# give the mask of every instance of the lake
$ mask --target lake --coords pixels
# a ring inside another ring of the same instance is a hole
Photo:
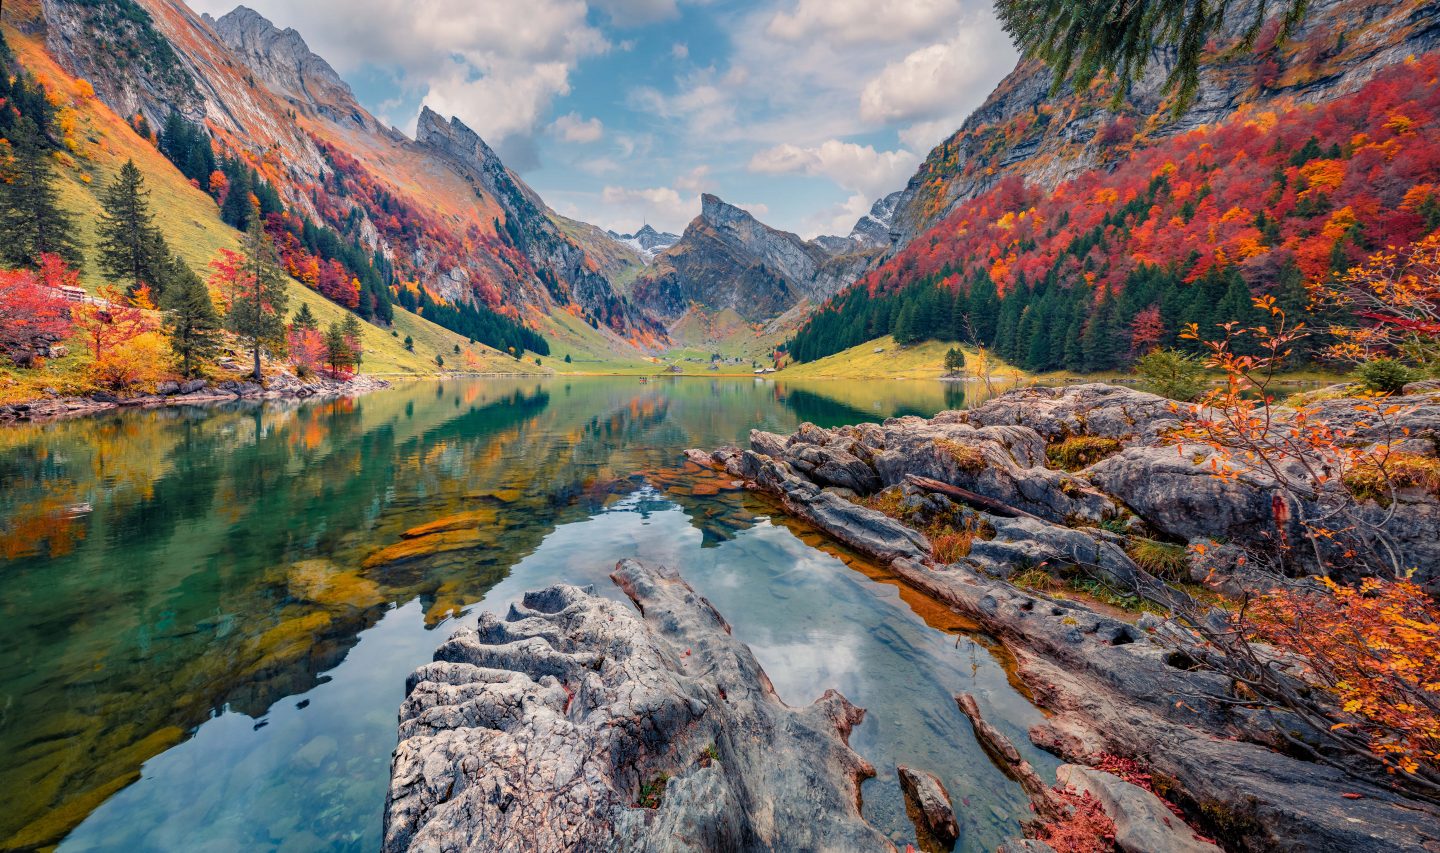
[[[1042,770],[1056,766],[1023,735],[1042,715],[1009,683],[1003,653],[955,615],[748,493],[693,487],[682,450],[745,442],[752,427],[786,433],[805,420],[826,426],[962,407],[974,387],[936,382],[818,382],[802,385],[747,379],[555,378],[418,381],[352,400],[175,408],[0,429],[0,788],[0,847],[141,851],[377,851],[396,719],[406,677],[456,628],[485,611],[501,613],[525,591],[558,582],[585,584],[620,600],[607,575],[622,556],[672,565],[720,610],[762,663],[787,704],[805,705],[833,686],[869,712],[851,743],[880,773],[863,787],[865,815],[901,845],[914,839],[894,775],[897,762],[935,772],[950,791],[965,832],[957,850],[992,850],[1029,815],[1025,797],[983,754],[951,697],[966,691]],[[455,515],[475,524],[435,550],[395,558],[402,531]]]

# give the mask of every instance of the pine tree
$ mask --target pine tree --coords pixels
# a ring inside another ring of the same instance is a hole
[[[28,125],[15,146],[15,168],[8,182],[0,181],[0,257],[13,266],[37,266],[41,254],[55,254],[75,266],[84,261],[76,239],[73,218],[61,207],[49,152],[32,125]]]
[[[145,284],[163,296],[164,282],[162,272],[169,259],[169,251],[162,236],[156,227],[149,206],[149,194],[142,175],[132,160],[128,160],[101,198],[103,211],[97,226],[99,242],[99,266],[106,277],[113,282],[125,282],[132,296]]]
[[[310,309],[308,304],[302,303],[300,308],[293,316],[290,323],[291,329],[295,331],[310,330],[318,330],[319,326],[318,321]]]
[[[327,328],[325,336],[326,359],[331,368],[331,372],[337,374],[355,365],[354,351],[351,346],[343,324],[339,322],[334,322]]]
[[[249,230],[252,214],[252,188],[249,170],[242,166],[225,169],[229,184],[221,208],[221,217],[224,222],[239,230]]]
[[[226,320],[231,330],[249,341],[253,356],[253,377],[256,382],[262,381],[261,364],[261,349],[268,347],[275,351],[283,350],[285,343],[285,327],[282,319],[288,299],[285,276],[281,269],[277,251],[263,228],[257,210],[250,218],[251,226],[244,241],[244,254],[246,259],[245,288],[235,296]]]
[[[165,328],[173,350],[179,358],[182,375],[194,378],[201,366],[213,359],[220,348],[222,323],[205,284],[179,257],[173,257],[168,265],[165,288],[162,295],[161,306],[165,311]]]
[[[1112,369],[1118,366],[1122,335],[1117,316],[1116,304],[1113,293],[1107,292],[1091,316],[1086,326],[1082,344],[1086,372],[1094,372]]]
[[[361,346],[363,335],[363,328],[360,320],[354,314],[347,314],[342,326],[342,331],[351,347],[354,366],[358,368],[363,360],[363,350]],[[458,345],[456,349],[458,354]]]
[[[988,273],[982,269],[975,276],[971,284],[968,301],[968,312],[974,335],[980,340],[973,342],[987,345],[994,341],[1001,307],[995,284]]]

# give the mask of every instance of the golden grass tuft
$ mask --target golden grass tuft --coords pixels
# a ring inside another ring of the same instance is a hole
[[[1082,469],[1118,453],[1123,449],[1123,445],[1115,439],[1092,436],[1074,436],[1050,445],[1046,449],[1047,458],[1055,466],[1063,470],[1073,471]]]

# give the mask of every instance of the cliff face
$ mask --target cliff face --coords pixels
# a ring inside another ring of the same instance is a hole
[[[1124,158],[1126,147],[1141,146],[1223,120],[1248,104],[1258,109],[1272,103],[1315,103],[1353,92],[1380,70],[1440,46],[1440,5],[1424,0],[1312,0],[1303,26],[1287,44],[1275,44],[1273,24],[1265,29],[1253,50],[1235,49],[1255,7],[1255,0],[1247,0],[1229,14],[1225,31],[1215,38],[1194,103],[1178,117],[1160,87],[1173,66],[1173,56],[1158,55],[1118,109],[1111,109],[1112,88],[1103,86],[1079,95],[1068,84],[1052,95],[1050,69],[1038,61],[1023,61],[952,136],[932,151],[897,199],[891,231],[898,250],[962,202],[978,196],[1007,175],[1018,174],[1046,190],[1087,170],[1109,168]]]
[[[762,322],[775,318],[805,301],[819,302],[834,292],[833,284],[819,274],[830,258],[824,249],[793,234],[768,227],[747,212],[707,193],[702,198],[702,210],[675,245],[664,251],[636,281],[631,291],[633,300],[658,318],[672,323],[685,315],[692,305],[711,310],[731,309],[750,322]]]
[[[311,109],[336,122],[347,122],[362,130],[377,130],[380,126],[356,101],[351,89],[325,60],[312,52],[300,34],[293,29],[280,30],[259,14],[244,5],[218,19],[202,16],[219,37],[267,88],[294,104]]]
[[[553,299],[562,304],[574,301],[617,332],[632,328],[658,333],[661,329],[615,292],[594,261],[551,220],[549,210],[535,192],[510,172],[484,140],[455,117],[447,122],[428,107],[422,110],[418,125],[416,147],[453,168],[462,177],[498,203],[503,213],[503,230],[510,243],[532,262]]]
[[[481,304],[541,325],[552,310],[575,305],[588,317],[635,342],[654,339],[658,328],[614,291],[604,273],[639,265],[615,250],[598,259],[586,247],[610,242],[599,229],[575,222],[567,229],[534,192],[508,170],[474,131],[428,112],[420,121],[419,139],[413,141],[369,115],[330,64],[312,52],[299,32],[280,29],[245,6],[217,19],[195,15],[182,0],[136,0],[144,14],[139,16],[115,0],[41,0],[41,21],[48,50],[69,73],[91,80],[100,99],[122,116],[142,115],[156,129],[175,111],[206,128],[224,152],[255,165],[297,213],[328,225],[387,257],[402,282],[413,282],[446,300]],[[398,205],[405,226],[386,228]]]

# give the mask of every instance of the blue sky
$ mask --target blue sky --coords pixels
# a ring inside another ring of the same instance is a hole
[[[422,103],[459,118],[482,135],[557,211],[607,227],[630,232],[644,222],[677,232],[698,212],[700,192],[710,192],[749,209],[765,222],[803,234],[845,233],[875,198],[902,187],[928,149],[951,133],[1014,65],[1015,52],[982,0],[348,0],[249,0],[248,4],[282,27],[293,27],[351,83],[363,104],[382,119],[411,134]],[[219,15],[233,7],[227,0],[188,0],[197,10]]]

